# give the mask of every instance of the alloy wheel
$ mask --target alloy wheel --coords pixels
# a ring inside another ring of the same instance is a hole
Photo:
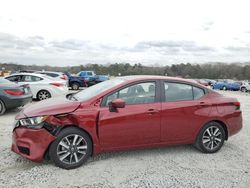
[[[40,100],[44,100],[50,98],[51,96],[49,92],[47,91],[40,91],[38,95],[38,99]]]
[[[222,133],[218,127],[214,126],[211,126],[207,128],[204,132],[202,136],[202,143],[204,147],[208,150],[214,150],[221,146],[222,143],[223,145],[223,137]]]
[[[246,88],[244,87],[242,88],[241,89],[242,92],[247,92]]]
[[[57,153],[58,159],[62,162],[66,164],[75,164],[82,160],[86,154],[88,148],[86,140],[80,135],[76,134],[72,134],[62,138],[57,147]]]

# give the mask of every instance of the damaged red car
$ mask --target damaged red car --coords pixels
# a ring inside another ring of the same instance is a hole
[[[240,104],[237,99],[226,97],[203,86],[183,79],[158,76],[128,76],[126,77],[120,77],[106,81],[74,94],[69,94],[68,96],[45,100],[37,103],[26,108],[16,116],[16,121],[14,125],[13,136],[12,151],[24,157],[33,161],[40,162],[47,158],[51,159],[55,165],[65,169],[71,169],[79,167],[90,157],[99,153],[109,151],[155,147],[180,144],[192,144],[201,151],[207,153],[214,153],[221,149],[225,140],[229,137],[237,133],[242,127],[242,117],[240,108]]]

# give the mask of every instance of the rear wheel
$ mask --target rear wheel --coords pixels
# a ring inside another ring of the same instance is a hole
[[[200,131],[195,144],[196,148],[205,153],[214,153],[220,150],[224,143],[225,137],[225,132],[223,128],[219,123],[215,122],[211,122],[207,124],[206,124]]]
[[[50,98],[51,98],[51,96],[50,92],[49,92],[46,90],[42,90],[38,92],[37,97],[37,98],[39,101],[44,100]]]
[[[71,86],[72,89],[75,90],[79,90],[80,85],[78,84],[80,83],[74,82]]]
[[[223,89],[225,92],[227,90],[226,86],[223,86],[222,90]]]
[[[0,100],[0,115],[4,114],[6,110],[5,104],[4,104],[2,100]]]
[[[65,129],[60,132],[57,138],[52,144],[49,150],[49,153],[50,157],[55,164],[57,166],[64,169],[73,169],[78,167],[88,160],[92,153],[92,142],[88,134],[81,130],[77,128],[73,127],[70,127]]]

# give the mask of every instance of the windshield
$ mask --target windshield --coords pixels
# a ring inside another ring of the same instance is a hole
[[[108,80],[95,85],[90,87],[75,94],[74,97],[77,100],[81,101],[85,101],[91,99],[91,98],[96,96],[102,93],[103,92],[108,90],[125,82],[125,80],[120,78],[116,78],[114,79]]]

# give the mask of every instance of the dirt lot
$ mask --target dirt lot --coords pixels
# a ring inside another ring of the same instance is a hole
[[[0,187],[250,187],[250,94],[228,91],[223,94],[230,96],[237,97],[242,105],[244,124],[242,131],[237,135],[232,137],[225,143],[223,148],[217,154],[203,154],[199,152],[191,146],[178,146],[156,149],[111,153],[106,153],[96,157],[83,166],[77,169],[68,171],[60,169],[48,162],[40,164],[31,162],[15,154],[10,151],[12,126],[14,117],[20,109],[9,112],[0,117]]]

